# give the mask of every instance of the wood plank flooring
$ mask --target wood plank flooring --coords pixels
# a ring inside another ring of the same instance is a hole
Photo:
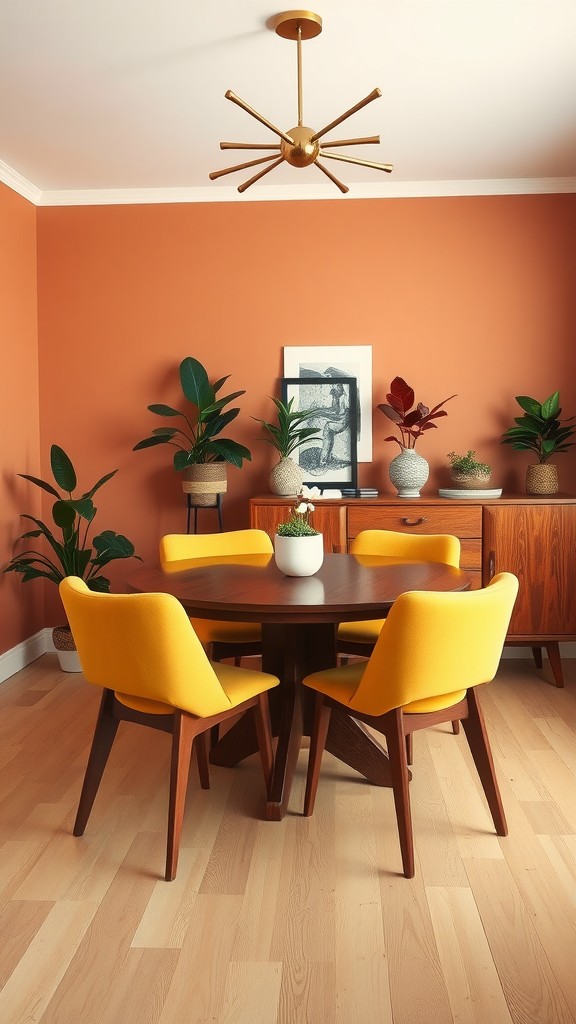
[[[416,878],[408,882],[402,875],[391,790],[375,788],[330,756],[325,754],[314,816],[306,820],[300,813],[307,751],[302,750],[288,816],[280,823],[262,821],[264,798],[257,758],[250,758],[236,769],[211,768],[211,791],[202,791],[192,770],[177,880],[161,881],[165,854],[169,737],[122,723],[85,836],[75,840],[71,831],[100,694],[79,676],[60,673],[54,655],[46,655],[0,686],[0,1021],[5,1024],[464,1024],[576,1024],[576,661],[565,661],[566,689],[555,689],[547,661],[541,673],[528,661],[504,661],[496,680],[481,691],[510,829],[508,838],[496,838],[463,734],[455,738],[447,725],[415,734],[414,778],[411,784],[416,851]]]

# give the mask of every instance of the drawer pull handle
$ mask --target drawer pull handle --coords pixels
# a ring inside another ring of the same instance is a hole
[[[495,552],[491,550],[489,554],[488,567],[488,575],[490,581],[495,575]]]
[[[409,520],[407,517],[403,517],[401,521],[408,526],[416,526],[421,524],[426,521],[426,517],[421,517],[413,521]]]

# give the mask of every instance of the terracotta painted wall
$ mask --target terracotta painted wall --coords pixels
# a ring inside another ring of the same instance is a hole
[[[266,396],[278,393],[284,344],[373,345],[375,406],[384,399],[390,379],[399,373],[414,386],[418,399],[432,405],[456,392],[447,417],[419,446],[432,465],[428,494],[445,481],[446,452],[471,448],[494,466],[494,483],[522,489],[526,458],[499,445],[499,437],[517,411],[513,395],[525,393],[542,399],[559,386],[565,412],[576,412],[574,336],[576,324],[576,195],[395,200],[57,208],[38,209],[40,418],[44,472],[50,443],[62,444],[78,467],[81,485],[89,486],[105,472],[118,467],[118,476],[99,492],[98,526],[127,533],[145,560],[155,559],[161,534],[186,528],[180,480],[173,474],[167,447],[133,453],[131,449],[157,423],[145,407],[151,402],[179,402],[178,363],[187,354],[203,360],[213,379],[229,372],[233,389],[247,388],[234,436],[253,450],[253,463],[241,471],[230,468],[225,527],[247,526],[249,495],[266,491],[272,448],[254,440],[259,430],[249,415],[267,417],[273,412]],[[382,441],[390,429],[380,412],[374,412],[374,463],[361,466],[360,481],[390,492],[386,469],[397,448]],[[575,491],[575,459],[565,455],[559,462],[562,489]],[[112,571],[114,586],[121,586],[127,563]],[[204,529],[215,528],[213,513],[204,512]],[[60,616],[53,601],[49,613],[50,625]]]
[[[23,531],[19,513],[26,511],[38,515],[40,511],[40,496],[37,488],[15,476],[19,471],[37,475],[39,471],[39,408],[37,330],[36,233],[36,210],[33,205],[5,186],[0,184],[0,493],[0,567],[14,554],[14,542]],[[11,575],[0,575],[0,655],[34,634],[44,626],[42,582],[32,582],[22,587],[20,580]]]

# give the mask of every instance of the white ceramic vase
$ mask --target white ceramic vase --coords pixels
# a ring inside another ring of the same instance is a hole
[[[391,461],[389,468],[389,474],[391,482],[397,488],[398,498],[419,498],[421,489],[427,481],[429,473],[429,466],[426,460],[414,449],[402,448],[401,452]]]
[[[278,567],[284,575],[299,577],[310,576],[317,572],[323,563],[324,551],[323,534],[311,535],[313,536],[295,537],[287,537],[276,535],[274,539],[275,559]]]

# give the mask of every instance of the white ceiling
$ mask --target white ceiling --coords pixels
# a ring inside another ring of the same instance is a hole
[[[117,195],[117,201],[130,201],[130,196],[199,199],[239,198],[235,187],[256,172],[248,169],[210,184],[207,173],[260,155],[219,151],[219,141],[275,142],[274,135],[223,96],[229,88],[285,131],[297,123],[296,43],[280,38],[265,24],[282,9],[263,0],[4,0],[0,4],[0,177],[44,203]],[[576,190],[576,0],[317,0],[324,26],[321,36],[303,43],[304,123],[318,130],[379,86],[383,95],[336,130],[340,138],[380,134],[382,145],[348,148],[348,154],[394,164],[393,175],[332,161],[329,168],[360,195],[421,194],[436,190],[475,191],[483,180],[497,190]],[[283,164],[245,194],[250,199],[305,195],[341,195],[315,167],[298,170]]]

